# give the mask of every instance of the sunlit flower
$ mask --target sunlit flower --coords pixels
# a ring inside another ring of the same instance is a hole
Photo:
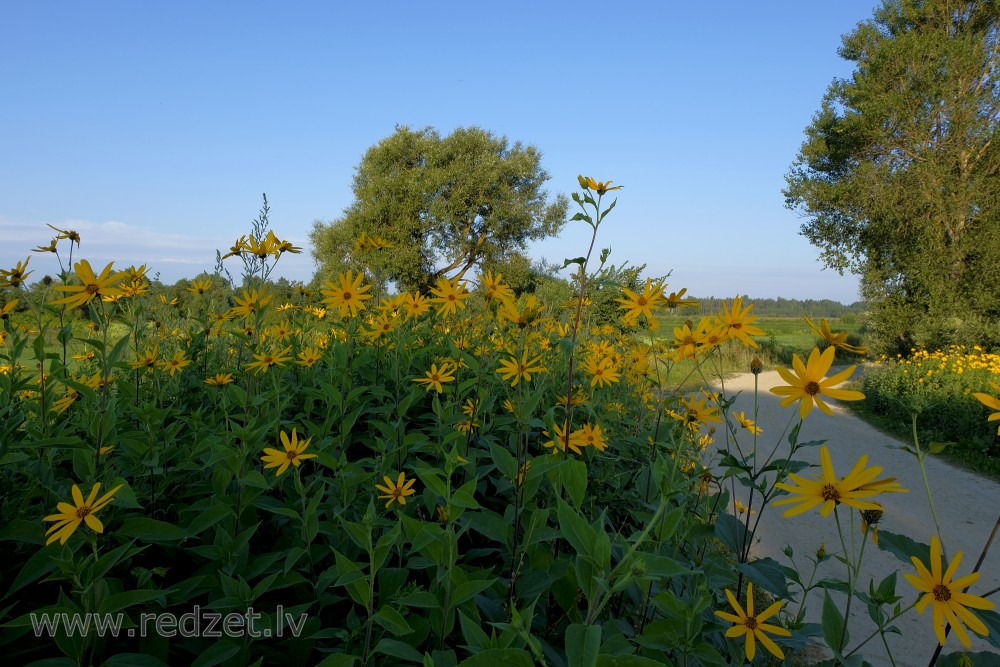
[[[681,417],[684,422],[690,424],[704,424],[708,422],[721,422],[721,418],[718,414],[718,407],[714,405],[707,405],[707,397],[691,394],[686,397],[681,399],[680,403],[683,410]]]
[[[653,309],[663,305],[665,299],[663,292],[665,286],[662,280],[655,282],[647,278],[644,286],[639,294],[629,289],[622,287],[625,298],[614,299],[620,304],[620,308],[626,311],[623,316],[624,325],[630,326],[636,324],[641,316],[645,315],[649,323],[654,322]]]
[[[212,281],[206,278],[204,279],[196,279],[191,281],[191,286],[186,289],[191,293],[197,295],[201,295],[208,291],[212,286]]]
[[[253,354],[255,361],[247,363],[247,370],[253,369],[256,373],[262,373],[267,371],[273,366],[282,366],[291,359],[291,345],[282,350],[277,352],[266,352],[262,354]]]
[[[600,195],[602,195],[609,191],[617,190],[623,188],[621,185],[612,187],[609,185],[614,181],[600,182],[590,177],[578,176],[578,181],[581,187],[586,190],[594,190]]]
[[[784,659],[784,655],[781,649],[765,633],[787,637],[792,635],[789,630],[780,626],[764,623],[781,609],[783,602],[779,600],[770,605],[764,612],[755,615],[752,585],[749,581],[747,585],[746,604],[745,612],[731,591],[726,588],[725,593],[736,614],[719,611],[714,612],[718,617],[735,624],[725,633],[727,637],[733,638],[745,635],[745,656],[748,661],[753,661],[756,651],[756,641],[760,642],[770,653],[780,659]]]
[[[279,435],[284,451],[271,448],[264,448],[264,454],[261,458],[266,464],[265,469],[277,467],[276,476],[282,475],[291,464],[298,468],[302,460],[316,457],[317,454],[309,454],[303,453],[308,447],[311,441],[311,437],[299,442],[295,427],[292,429],[291,438],[282,430]]]
[[[592,425],[589,422],[584,424],[582,428],[575,431],[571,435],[571,439],[575,436],[581,446],[592,446],[597,450],[602,452],[607,449],[607,443],[604,438],[600,425],[596,424]]]
[[[437,313],[439,316],[452,314],[465,307],[464,300],[470,296],[464,282],[459,281],[459,279],[449,280],[444,277],[438,279],[437,288],[431,288],[431,293],[436,295],[429,300],[437,305]]]
[[[252,290],[243,290],[241,297],[234,296],[233,299],[238,304],[229,311],[229,316],[241,315],[245,318],[249,318],[253,316],[264,308],[270,303],[272,296],[261,290],[254,289]]]
[[[53,225],[46,223],[53,230],[59,232],[55,240],[66,239],[70,240],[71,244],[76,243],[78,248],[81,240],[79,234],[73,230],[62,230],[53,226]]]
[[[608,386],[620,380],[620,373],[615,366],[614,361],[609,357],[605,357],[598,360],[593,357],[589,357],[583,361],[582,367],[586,372],[592,376],[590,386]]]
[[[807,315],[804,319],[807,324],[814,333],[824,339],[830,346],[837,347],[851,353],[861,355],[867,354],[867,348],[852,345],[847,343],[848,333],[844,332],[833,333],[827,319],[821,319],[819,328]]]
[[[406,314],[408,318],[414,318],[419,317],[430,310],[431,305],[427,297],[415,292],[406,292],[403,306],[403,310]]]
[[[962,552],[957,552],[942,575],[942,550],[939,538],[935,534],[931,539],[930,570],[915,556],[910,556],[918,575],[904,573],[904,577],[918,590],[925,593],[916,604],[916,610],[923,615],[928,605],[932,605],[932,622],[939,644],[943,646],[946,640],[945,623],[950,624],[965,647],[971,649],[971,642],[963,623],[975,632],[986,637],[989,633],[988,629],[980,619],[967,608],[989,610],[995,607],[994,603],[983,598],[963,592],[979,579],[980,573],[974,572],[958,579],[953,580],[963,556]]]
[[[372,295],[366,293],[371,289],[371,285],[362,285],[364,275],[359,273],[355,276],[352,270],[338,275],[339,286],[326,280],[325,284],[328,289],[320,290],[325,297],[321,302],[331,308],[336,307],[342,316],[356,316],[359,311],[366,309],[365,301],[371,299]]]
[[[27,266],[30,260],[30,256],[23,262],[18,262],[12,269],[8,270],[0,269],[0,287],[5,286],[10,286],[16,288],[20,287],[25,281],[27,277],[33,271],[27,271]]]
[[[427,372],[423,378],[417,378],[413,381],[419,384],[424,384],[427,391],[434,390],[440,394],[443,390],[443,383],[453,382],[456,379],[453,373],[458,368],[452,368],[452,363],[442,363],[440,370],[436,364],[432,364],[431,369]]]
[[[502,301],[502,305],[498,312],[498,314],[501,320],[507,320],[521,329],[533,324],[539,324],[548,318],[541,318],[542,308],[535,295],[529,295],[523,298],[523,302],[519,308],[515,301],[511,300]]]
[[[738,413],[733,411],[732,415],[740,425],[742,427],[747,430],[753,435],[761,435],[762,430],[753,420],[746,418],[745,414],[742,411]]]
[[[172,376],[191,363],[191,361],[186,358],[183,351],[177,351],[171,359],[161,362],[160,367],[164,372],[168,372]]]
[[[384,476],[385,486],[376,484],[375,488],[383,494],[378,496],[381,499],[389,499],[385,506],[387,509],[393,502],[397,502],[401,505],[405,505],[407,496],[413,495],[417,492],[412,488],[416,481],[415,478],[408,481],[405,480],[405,472],[400,472],[395,482],[388,476]]]
[[[13,299],[0,308],[0,320],[4,320],[8,319],[13,312],[19,301],[18,299]]]
[[[742,308],[742,297],[736,297],[733,301],[731,307],[723,301],[723,313],[717,316],[718,323],[723,327],[725,338],[738,340],[751,347],[760,347],[750,336],[762,336],[764,332],[752,324],[758,318],[749,314],[754,304],[748,304],[746,308]]]
[[[57,504],[58,513],[44,517],[42,521],[52,521],[57,522],[46,531],[48,536],[46,546],[59,539],[60,544],[65,544],[68,539],[84,521],[89,528],[98,533],[103,533],[104,529],[103,523],[94,515],[112,501],[115,494],[123,485],[119,485],[99,498],[96,498],[102,484],[98,482],[93,487],[87,499],[84,500],[82,493],[77,485],[72,486],[73,505],[63,502]]]
[[[382,237],[378,235],[368,235],[363,231],[355,242],[355,250],[359,250],[366,251],[391,249],[396,247],[387,241]]]
[[[502,302],[507,301],[511,301],[515,298],[513,290],[507,284],[502,281],[502,274],[498,273],[494,276],[491,271],[485,271],[480,278],[480,284],[482,289],[483,297],[487,302],[498,300]]]
[[[203,382],[210,386],[221,387],[233,382],[233,375],[230,373],[217,373],[214,377],[208,378]]]
[[[814,403],[827,415],[834,414],[821,397],[844,401],[859,400],[864,399],[864,394],[856,390],[836,389],[832,387],[848,379],[855,369],[854,365],[828,378],[823,377],[829,370],[834,360],[835,348],[831,346],[821,353],[814,347],[805,366],[797,354],[793,355],[793,372],[785,368],[777,368],[778,373],[788,385],[771,388],[770,392],[786,397],[781,402],[782,407],[787,407],[797,400],[801,399],[800,418],[805,419],[811,411]]]
[[[883,469],[877,465],[866,469],[868,455],[862,456],[849,474],[841,479],[837,480],[827,446],[821,448],[821,459],[822,475],[814,479],[808,479],[795,473],[789,474],[789,478],[795,485],[779,482],[775,486],[793,495],[789,497],[779,498],[772,503],[776,506],[783,505],[794,505],[783,513],[787,517],[799,515],[819,506],[821,516],[827,516],[841,503],[860,510],[880,510],[882,505],[863,499],[887,492],[908,492],[893,478],[876,479]]]
[[[587,446],[587,443],[581,441],[579,437],[579,431],[574,431],[567,436],[565,426],[558,423],[554,424],[554,438],[547,430],[543,432],[545,436],[553,438],[543,444],[544,447],[552,449],[554,454],[556,450],[566,453],[567,447],[576,454],[582,454],[581,447]]]
[[[298,355],[298,358],[295,363],[302,366],[311,367],[322,358],[322,353],[314,348],[308,347],[301,350]]]
[[[31,251],[40,253],[45,252],[57,253],[57,248],[58,238],[53,238],[48,245],[43,246],[41,245],[36,247]]]
[[[527,351],[528,350],[524,350],[520,360],[514,357],[505,358],[500,361],[500,366],[497,371],[503,379],[511,383],[511,387],[516,387],[520,380],[531,381],[531,373],[538,373],[543,372],[547,369],[541,364],[541,354],[530,360],[529,361]]]
[[[122,295],[122,290],[115,286],[123,277],[122,273],[112,274],[112,263],[107,264],[99,276],[95,275],[88,261],[82,260],[74,265],[75,272],[81,281],[82,285],[60,285],[55,287],[56,290],[73,293],[69,296],[53,301],[52,305],[67,305],[71,307],[81,306],[90,302],[96,295],[109,296],[118,296]]]
[[[992,410],[996,411],[989,416],[987,421],[995,421],[1000,420],[1000,400],[993,396],[985,393],[976,392],[972,394],[978,401]],[[1000,393],[1000,385],[991,381],[990,385],[994,392]],[[998,435],[1000,435],[1000,428],[998,428]]]

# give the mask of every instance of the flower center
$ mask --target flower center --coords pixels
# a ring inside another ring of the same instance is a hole
[[[755,616],[748,616],[744,622],[745,626],[750,630],[755,630],[758,624],[757,620]]]
[[[342,297],[344,301],[350,301],[352,298],[352,293],[348,291],[345,291]]]
[[[86,287],[86,292],[92,295],[98,293],[100,286],[97,284],[88,284]]]
[[[76,515],[79,519],[83,519],[91,513],[91,508],[88,506],[84,506],[77,508]]]
[[[294,450],[291,450],[286,453],[288,460],[293,461],[297,458],[298,454],[298,452]]]
[[[804,388],[804,392],[810,396],[814,396],[820,393],[820,388],[819,384],[813,381],[811,381],[806,384]]]
[[[832,500],[839,503],[840,496],[840,492],[834,485],[828,484],[823,487],[822,494],[823,499],[828,501]]]
[[[932,592],[934,596],[935,601],[943,602],[947,602],[951,597],[951,592],[949,588],[943,584],[938,584],[940,585],[935,586]]]

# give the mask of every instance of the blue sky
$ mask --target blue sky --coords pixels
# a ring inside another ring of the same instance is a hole
[[[146,262],[167,283],[213,268],[216,248],[226,250],[256,215],[265,191],[271,204],[271,224],[278,236],[305,246],[314,219],[333,220],[352,202],[351,178],[363,152],[402,125],[448,131],[472,124],[540,148],[551,194],[572,192],[578,173],[623,185],[618,206],[602,227],[598,243],[612,248],[611,262],[647,263],[650,276],[673,270],[669,287],[700,295],[837,299],[846,303],[857,299],[857,278],[821,269],[817,250],[797,233],[801,220],[783,207],[784,178],[829,82],[852,71],[836,54],[841,35],[872,15],[875,0],[678,3],[508,2],[323,3],[201,2],[7,3],[0,28],[0,266],[7,268],[52,237],[45,223],[78,230],[84,242],[77,256],[119,267]],[[589,229],[570,222],[559,237],[534,244],[529,254],[557,261],[584,253]],[[279,271],[291,279],[309,280],[314,268],[309,252],[282,258]],[[58,270],[53,255],[33,255],[34,279]]]

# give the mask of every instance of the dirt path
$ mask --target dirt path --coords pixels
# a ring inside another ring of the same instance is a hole
[[[909,492],[884,494],[875,499],[886,506],[881,528],[928,544],[935,530],[923,481],[915,457],[899,448],[905,443],[879,432],[838,405],[833,405],[834,416],[829,416],[815,408],[805,421],[798,441],[826,439],[837,476],[847,475],[862,455],[869,455],[868,466],[883,466],[883,476],[895,476]],[[961,550],[963,557],[957,577],[970,573],[1000,513],[1000,483],[952,466],[933,456],[925,462],[941,530],[940,536],[949,557]],[[786,519],[782,515],[785,507],[765,509],[752,553],[758,557],[769,556],[787,565],[789,559],[781,552],[787,543],[792,546],[799,571],[807,577],[812,565],[805,559],[824,544],[828,555],[841,552],[834,516],[822,517],[817,510]],[[895,621],[903,635],[886,635],[897,667],[925,667],[937,643],[931,624],[930,608],[922,616],[912,610]],[[798,419],[798,402],[789,408],[781,408],[778,397],[766,390],[784,383],[775,371],[762,373],[758,379],[757,422],[764,430],[758,441],[758,452],[768,453],[775,445],[775,438]],[[904,607],[916,599],[916,591],[901,575],[916,571],[890,553],[867,545],[859,585],[865,592],[872,577],[876,584],[893,571],[898,571],[897,594],[902,595]],[[996,539],[983,564],[981,577],[969,593],[980,594],[1000,586],[1000,539]],[[742,391],[734,406],[735,411],[745,411],[748,417],[754,414],[754,375],[748,374],[725,381],[726,395]],[[855,599],[849,623],[850,649],[873,632],[876,627],[865,606]],[[858,652],[876,667],[892,665],[878,635]],[[821,565],[817,578],[834,577],[846,579],[845,566],[833,558]],[[823,592],[814,590],[809,596],[807,621],[819,622]],[[798,451],[798,457],[819,465],[820,447],[808,447]],[[998,651],[972,632],[972,651]],[[944,654],[961,650],[962,645],[952,631],[945,646]],[[781,436],[778,456],[788,455],[787,436]],[[841,521],[848,527],[848,514],[841,509]],[[845,596],[834,596],[842,611]],[[716,437],[717,444],[725,446],[724,437]],[[740,443],[751,442],[741,435]],[[788,607],[797,611],[796,602]]]

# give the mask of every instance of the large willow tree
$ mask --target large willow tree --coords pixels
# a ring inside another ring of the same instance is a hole
[[[845,36],[839,54],[856,65],[852,77],[834,80],[806,132],[806,139],[787,177],[786,205],[807,217],[800,232],[819,248],[826,266],[860,274],[862,295],[870,303],[871,331],[882,350],[904,349],[914,344],[937,345],[954,342],[1000,344],[1000,148],[997,125],[1000,108],[998,9],[997,1],[915,0],[885,1],[870,19]]]
[[[356,170],[353,186],[355,201],[339,218],[329,223],[317,221],[311,234],[313,253],[319,267],[318,278],[327,279],[347,266],[366,269],[372,279],[392,280],[405,289],[424,289],[442,276],[462,276],[476,265],[497,266],[519,255],[529,241],[557,233],[566,221],[567,202],[563,196],[550,203],[543,185],[549,176],[541,166],[541,153],[533,146],[514,143],[476,127],[457,129],[444,138],[431,128],[415,131],[399,126],[394,133],[368,150]],[[354,244],[361,234],[381,237],[393,247],[386,251],[359,252]]]

